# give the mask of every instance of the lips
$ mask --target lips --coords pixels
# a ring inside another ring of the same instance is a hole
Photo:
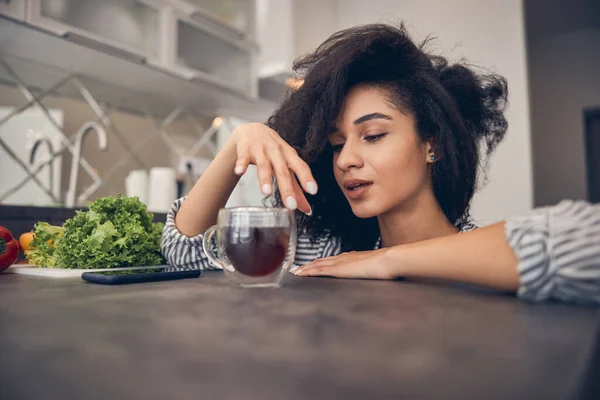
[[[343,184],[344,188],[348,191],[355,191],[364,187],[368,186],[372,184],[372,182],[362,180],[354,179],[348,179],[343,182]]]
[[[344,189],[349,200],[358,200],[364,196],[372,185],[372,182],[362,180],[354,179],[348,179],[343,182]]]

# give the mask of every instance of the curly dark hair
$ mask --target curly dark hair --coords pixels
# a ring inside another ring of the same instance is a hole
[[[297,60],[293,68],[305,81],[299,89],[293,90],[268,121],[267,125],[280,134],[309,165],[319,185],[319,194],[307,197],[313,211],[312,218],[296,212],[300,229],[314,237],[328,233],[341,238],[343,251],[372,249],[380,233],[376,217],[364,219],[356,217],[334,178],[333,165],[333,152],[328,140],[348,91],[356,85],[367,85],[385,89],[398,109],[414,116],[418,134],[422,140],[433,140],[437,160],[432,167],[433,191],[438,202],[449,221],[458,226],[468,220],[470,203],[478,183],[478,170],[481,164],[479,144],[483,140],[488,157],[504,136],[507,129],[507,122],[503,114],[507,101],[507,81],[494,73],[480,73],[464,62],[451,64],[443,57],[426,53],[425,48],[429,38],[417,45],[411,38],[403,25],[371,24],[343,30],[332,35],[312,53]],[[272,199],[275,205],[284,206],[280,194],[276,189]]]

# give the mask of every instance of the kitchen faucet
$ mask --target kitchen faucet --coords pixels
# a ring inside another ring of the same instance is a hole
[[[76,135],[74,147],[74,151],[71,166],[70,180],[65,203],[66,207],[73,208],[75,205],[76,187],[77,183],[78,173],[81,156],[83,141],[86,135],[93,130],[97,133],[98,139],[98,146],[100,151],[105,151],[107,147],[107,135],[102,125],[95,121],[89,121],[80,128]]]
[[[34,164],[36,154],[38,149],[42,143],[45,143],[48,149],[49,153],[49,157],[52,159],[48,165],[49,171],[49,188],[50,192],[54,192],[54,161],[52,158],[55,156],[52,143],[49,138],[45,137],[36,140],[30,152],[29,164],[32,165]]]

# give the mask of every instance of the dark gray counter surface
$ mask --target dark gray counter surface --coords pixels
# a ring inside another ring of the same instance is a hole
[[[87,284],[77,279],[61,280],[0,274],[0,399],[310,399],[437,398],[476,399],[571,399],[577,394],[590,360],[600,315],[599,309],[555,304],[526,304],[513,297],[466,289],[401,282],[360,281],[290,277],[282,289],[241,289],[229,286],[220,272],[214,272],[197,279],[115,287]]]

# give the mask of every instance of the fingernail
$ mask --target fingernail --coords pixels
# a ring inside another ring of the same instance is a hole
[[[313,195],[314,195],[318,192],[318,188],[316,182],[312,181],[308,181],[306,185],[309,193]]]
[[[292,273],[299,268],[299,265],[295,265],[288,271]]]
[[[308,216],[309,216],[309,217],[313,215],[312,209],[309,204],[309,212],[304,214]]]
[[[288,209],[292,210],[296,210],[297,206],[297,203],[294,197],[290,196],[289,195],[286,199],[286,202],[285,202]]]
[[[236,166],[235,169],[235,174],[240,175],[244,172],[244,168],[241,166]]]
[[[302,271],[302,269],[297,269],[293,271],[294,276],[295,275],[299,275]]]
[[[272,188],[270,184],[263,184],[261,188],[263,194],[266,195],[270,195],[272,192]]]

